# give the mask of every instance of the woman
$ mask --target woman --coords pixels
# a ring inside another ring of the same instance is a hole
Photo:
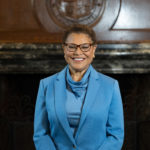
[[[64,55],[65,59],[68,64],[62,71],[40,81],[40,84],[36,104],[34,126],[34,137],[33,137],[36,148],[36,150],[71,150],[75,149],[80,150],[121,150],[122,144],[123,144],[124,132],[123,112],[122,103],[118,83],[116,80],[97,72],[92,66],[91,63],[95,56],[96,44],[96,40],[94,31],[84,26],[74,26],[65,32],[63,40],[63,45]]]

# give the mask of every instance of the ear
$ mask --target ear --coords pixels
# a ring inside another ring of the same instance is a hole
[[[97,44],[94,44],[93,47],[94,54],[95,53],[97,46]]]
[[[95,52],[97,47],[96,43],[94,46],[93,44],[93,58],[95,58]]]

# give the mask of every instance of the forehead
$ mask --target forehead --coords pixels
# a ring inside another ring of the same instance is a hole
[[[91,37],[87,34],[83,33],[70,33],[67,38],[66,41],[66,42],[71,43],[81,44],[82,43],[87,43],[92,42],[92,41]]]

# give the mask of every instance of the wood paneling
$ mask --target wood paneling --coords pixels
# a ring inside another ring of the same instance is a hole
[[[150,28],[150,12],[149,14],[150,8],[150,1],[148,0],[140,1],[142,0],[122,0],[122,3],[121,3],[119,15],[113,28],[114,29],[118,30],[123,29],[121,30],[125,29],[128,30],[126,29],[133,30],[131,29],[144,30],[149,30]]]
[[[23,31],[32,30],[36,30],[40,29],[40,27],[37,22],[34,15],[31,0],[1,0],[0,3],[0,31]]]
[[[0,3],[0,42],[13,42],[34,43],[32,42],[41,43],[61,43],[61,36],[64,29],[58,25],[52,20],[47,8],[46,0],[20,0],[1,0]],[[149,0],[106,0],[106,4],[104,12],[102,17],[97,24],[93,27],[97,34],[97,38],[98,42],[107,43],[133,43],[150,42],[150,15],[149,11],[150,9],[150,5]]]

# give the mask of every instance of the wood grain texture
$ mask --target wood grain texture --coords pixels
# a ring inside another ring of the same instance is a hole
[[[51,18],[47,9],[46,4],[46,0],[40,1],[42,0],[10,0],[12,1],[6,0],[1,0],[0,3],[0,43],[12,43],[16,42],[16,43],[20,42],[25,43],[61,43],[61,39],[64,29],[54,22]],[[107,0],[106,3],[105,9],[103,13],[102,17],[93,28],[96,31],[98,43],[141,43],[145,42],[150,43],[150,15],[149,11],[150,9],[150,5],[149,0],[142,0],[144,1],[136,0]]]

